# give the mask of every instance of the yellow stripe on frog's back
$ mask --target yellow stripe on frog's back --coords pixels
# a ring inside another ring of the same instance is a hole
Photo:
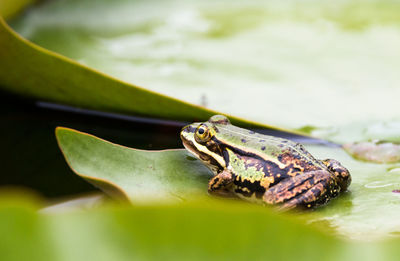
[[[217,126],[227,135],[218,135],[218,140],[223,143],[227,144],[231,146],[255,155],[267,161],[273,162],[281,168],[285,168],[286,164],[281,162],[275,155],[283,154],[283,151],[286,150],[289,152],[289,150],[294,151],[308,161],[314,162],[316,165],[320,165],[311,154],[306,151],[301,145],[295,142],[277,137],[257,133],[231,125],[229,127]],[[237,139],[234,141],[230,141],[226,138]]]

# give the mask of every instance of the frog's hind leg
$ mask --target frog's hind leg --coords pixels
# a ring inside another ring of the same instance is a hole
[[[297,207],[302,207],[309,208],[327,203],[332,198],[337,196],[340,190],[340,188],[333,177],[332,174],[324,170],[317,170],[300,174],[296,176],[285,179],[265,192],[263,197],[263,201],[268,204],[282,204],[280,209],[285,210],[291,209]]]
[[[232,196],[232,192],[230,191],[230,187],[233,183],[234,178],[231,172],[227,170],[224,170],[215,176],[209,181],[208,186],[208,192],[211,194],[222,196]]]

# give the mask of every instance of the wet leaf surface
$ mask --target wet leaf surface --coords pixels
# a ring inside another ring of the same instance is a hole
[[[57,139],[69,165],[76,173],[112,195],[125,196],[135,203],[166,202],[184,202],[207,196],[207,183],[212,174],[204,165],[184,150],[149,151],[137,150],[113,144],[87,134],[60,127],[57,131]],[[400,225],[400,220],[396,217],[400,211],[400,198],[397,193],[392,193],[392,190],[400,188],[399,173],[392,164],[381,164],[367,163],[355,160],[340,148],[307,145],[307,149],[318,159],[334,158],[342,163],[350,172],[353,180],[348,191],[324,206],[313,211],[296,213],[297,216],[309,223],[319,223],[327,222],[335,233],[346,238],[361,240],[369,240],[383,238],[391,235]]]
[[[9,92],[36,99],[53,102],[96,110],[176,120],[207,119],[218,112],[204,107],[191,104],[123,81],[109,76],[56,53],[47,50],[28,41],[20,36],[8,26],[2,17],[0,17],[0,66],[0,88]],[[232,116],[232,121],[241,126],[278,129],[273,127]]]
[[[81,63],[131,83],[219,111],[264,123],[291,129],[307,130],[313,135],[341,143],[378,139],[398,138],[400,117],[397,109],[400,79],[397,70],[399,66],[400,20],[395,11],[399,8],[398,3],[389,0],[379,1],[338,1],[334,7],[327,1],[310,1],[303,3],[294,0],[283,3],[278,1],[249,1],[238,3],[227,1],[125,1],[85,1],[70,0],[49,2],[32,10],[11,24],[16,31],[39,45],[67,56]]]

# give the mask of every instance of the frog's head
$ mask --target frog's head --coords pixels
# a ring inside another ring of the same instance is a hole
[[[216,137],[219,131],[218,126],[222,125],[225,126],[231,123],[229,121],[225,116],[219,115],[215,115],[210,118],[207,122],[199,123],[195,123],[185,126],[182,130],[180,134],[183,144],[188,151],[189,151],[207,165],[215,172],[219,171],[226,167],[226,162],[224,159],[223,151],[220,146],[218,139]]]

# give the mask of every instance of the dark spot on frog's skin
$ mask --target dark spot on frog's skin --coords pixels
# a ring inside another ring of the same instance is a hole
[[[313,187],[315,180],[314,179],[309,179],[308,181],[311,187],[312,185]]]
[[[250,157],[242,156],[238,156],[243,163],[246,170],[251,167],[257,168],[255,169],[258,171],[263,170],[264,166],[264,161],[259,159],[257,159]]]
[[[305,148],[303,146],[299,146],[300,151],[303,153],[309,153],[307,152],[306,152]]]
[[[261,149],[262,150],[264,151],[266,148],[265,146],[262,146]]]
[[[254,193],[256,193],[256,197],[259,198],[261,198],[265,192],[266,190],[265,188],[260,185],[260,181],[256,181],[252,182],[251,181],[244,178],[235,179],[237,178],[235,178],[233,183],[236,187],[235,192],[238,193],[239,193],[247,197],[249,197]],[[246,188],[251,192],[245,191],[244,191],[240,188]]]
[[[185,127],[184,126],[183,131],[184,131],[188,133],[194,133],[195,131],[197,129],[190,125]]]
[[[265,140],[263,139],[258,140],[261,142],[265,142]]]
[[[288,172],[292,173],[291,175],[297,172],[302,172],[321,169],[320,167],[314,164],[308,160],[301,157],[300,155],[288,152],[282,154],[278,156],[278,160],[283,163],[287,165],[286,169],[288,169]]]
[[[215,185],[219,180],[219,178],[218,177],[214,179],[212,184],[210,184],[210,187],[216,186]]]
[[[233,191],[236,193],[241,194],[246,197],[252,197],[250,196],[254,193],[253,192],[245,191],[240,188],[237,188]]]
[[[242,142],[245,143],[248,141],[245,139],[241,139]]]
[[[206,143],[206,145],[207,149],[213,152],[219,154],[217,155],[222,155],[222,153],[220,147],[217,142],[215,142],[212,138],[210,141]]]
[[[400,189],[396,189],[391,192],[395,193],[400,193]]]
[[[228,166],[230,162],[229,154],[227,150],[226,149],[222,149],[222,155],[224,159],[226,166]]]

